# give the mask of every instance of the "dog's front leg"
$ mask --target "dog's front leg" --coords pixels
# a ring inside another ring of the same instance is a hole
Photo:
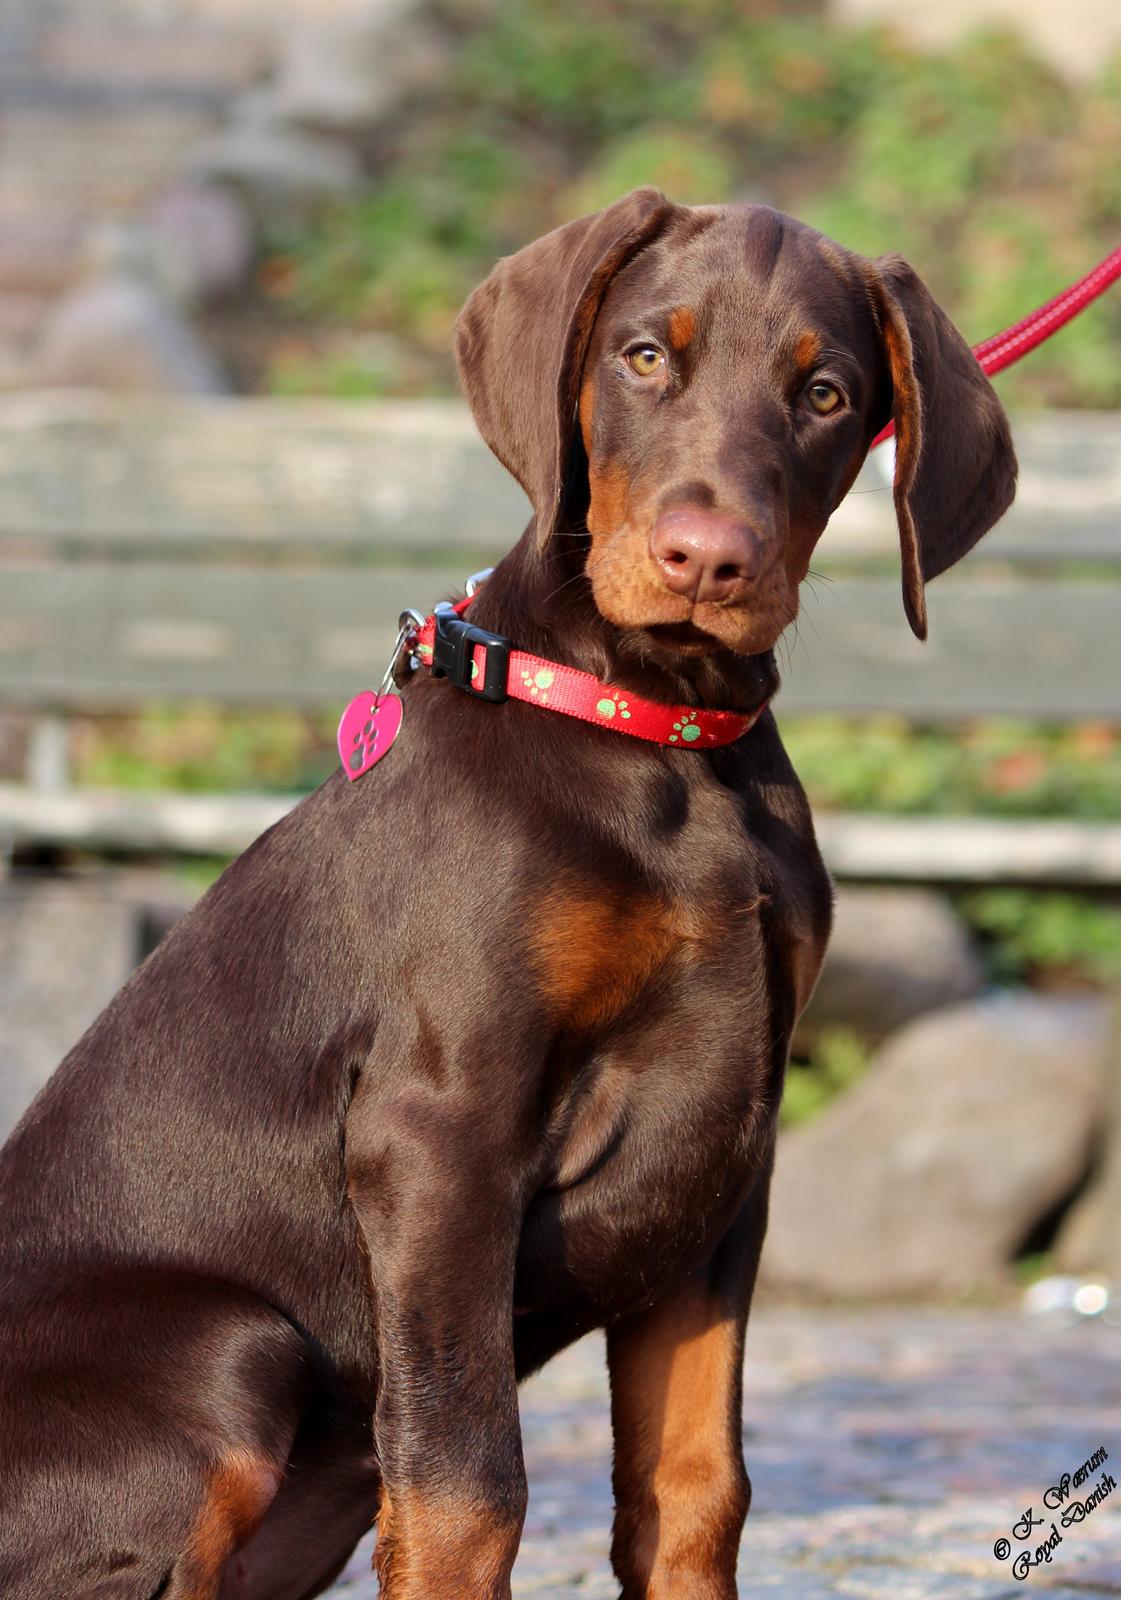
[[[360,1085],[347,1120],[348,1187],[369,1257],[378,1349],[379,1379],[373,1431],[382,1480],[375,1564],[384,1600],[506,1600],[525,1511],[526,1495],[512,1343],[513,1270],[522,1215],[517,1154],[508,1147],[510,1122],[469,1099],[421,1085],[387,1095]]]
[[[607,1330],[615,1451],[614,1482],[616,1509],[611,1559],[625,1600],[735,1600],[737,1554],[751,1497],[742,1452],[742,1367],[746,1321],[766,1219],[767,1172],[711,1263],[670,1290],[652,1306]]]

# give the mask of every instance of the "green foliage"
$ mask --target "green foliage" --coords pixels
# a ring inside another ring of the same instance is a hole
[[[744,160],[762,174],[763,163],[819,156],[824,142],[849,137],[864,107],[873,102],[886,74],[895,71],[896,53],[887,35],[874,32],[823,28],[819,19],[777,19],[742,22],[706,41],[701,57],[701,93],[695,113],[727,133]]]
[[[334,399],[372,400],[400,394],[401,386],[396,369],[392,364],[351,355],[322,358],[303,353],[279,356],[272,369],[272,390],[278,397],[293,398],[326,395]]]
[[[869,1057],[865,1044],[856,1032],[844,1026],[834,1026],[822,1029],[815,1042],[812,1054],[805,1063],[792,1063],[788,1070],[780,1116],[781,1126],[796,1126],[810,1120],[836,1095],[857,1080],[867,1068]]]
[[[853,123],[844,169],[829,190],[806,206],[807,220],[870,256],[895,250],[909,257],[974,341],[1012,322],[1092,264],[1102,249],[1100,221],[1110,211],[1115,158],[1097,149],[1091,118],[1070,89],[1033,58],[1013,35],[979,35],[949,55],[897,59]],[[1111,352],[1121,320],[1108,302],[1089,311],[1018,373],[1000,379],[1005,398],[1016,403],[1117,404],[1121,397],[1115,355]],[[1114,99],[1104,77],[1092,104],[1110,106]],[[1071,185],[1071,167],[1082,164],[1082,183]]]
[[[1121,731],[1097,721],[1056,728],[1006,719],[983,719],[959,729],[913,727],[900,717],[887,715],[859,720],[820,716],[782,718],[783,737],[800,778],[815,806],[912,814],[975,814],[999,816],[1062,816],[1110,820],[1121,814]]]
[[[307,314],[331,313],[360,327],[405,330],[423,346],[440,351],[448,344],[454,315],[463,294],[465,261],[478,261],[499,236],[496,193],[517,192],[525,178],[518,160],[482,139],[468,140],[420,156],[412,173],[387,181],[359,204],[326,210],[314,238],[282,241],[290,250],[287,294],[294,308]]]
[[[733,188],[735,170],[718,143],[666,126],[648,125],[609,145],[593,164],[572,193],[574,215],[599,209],[628,191],[650,183],[686,203],[713,203],[728,200]]]
[[[1020,1257],[1012,1264],[1013,1274],[1018,1285],[1022,1288],[1027,1288],[1038,1281],[1052,1275],[1054,1268],[1053,1254],[1049,1251],[1036,1251]]]
[[[809,6],[761,16],[732,0],[574,0],[560,9],[547,0],[503,0],[502,6],[443,0],[435,15],[453,37],[447,76],[408,107],[364,198],[326,210],[310,228],[275,239],[263,279],[296,318],[390,332],[413,343],[436,390],[450,385],[449,334],[457,306],[498,255],[638,184],[654,182],[681,201],[762,198],[803,216],[846,244],[873,255],[894,250],[908,255],[971,339],[978,340],[1015,319],[1089,266],[1121,229],[1121,57],[1104,63],[1096,83],[1071,88],[1008,33],[981,33],[942,53],[919,53],[887,29],[830,28]],[[1115,295],[1087,313],[1000,385],[1015,403],[1121,404],[1121,301]],[[276,383],[290,392],[320,385],[335,393],[411,392],[414,383],[349,371],[335,356],[278,373]]]
[[[586,3],[557,6],[545,0],[502,0],[488,24],[472,31],[465,40],[452,83],[464,105],[486,108],[511,123],[545,131],[554,139],[570,141],[577,151],[592,151],[606,138],[629,129],[651,116],[688,111],[688,91],[659,46],[665,27],[649,26],[638,11]]]
[[[1096,722],[1057,727],[986,718],[961,728],[914,728],[901,718],[885,715],[860,720],[818,715],[783,718],[783,741],[815,807],[890,813],[1073,817],[1113,821],[1121,812],[1121,730]],[[314,716],[279,709],[246,713],[202,706],[155,706],[132,718],[91,719],[76,725],[74,759],[80,783],[218,791],[256,788],[293,792],[321,780],[333,762],[333,711]]]
[[[199,705],[180,707],[154,706],[131,718],[97,719],[74,725],[74,763],[77,782],[93,786],[168,789],[190,792],[235,792],[241,790],[289,793],[310,789],[327,777],[334,763],[334,713],[314,718],[296,712],[264,709],[243,713]]]
[[[179,858],[173,865],[171,871],[173,878],[187,890],[196,896],[200,896],[208,890],[230,863],[230,858],[214,856],[199,856]]]
[[[993,977],[1004,982],[1061,978],[1103,983],[1121,978],[1121,908],[1084,896],[1003,887],[983,890],[963,897],[961,910],[987,941]]]

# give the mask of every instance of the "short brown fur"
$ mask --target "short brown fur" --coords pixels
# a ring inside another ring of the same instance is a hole
[[[612,1406],[616,1443],[615,1493],[618,1511],[613,1555],[626,1595],[652,1600],[671,1600],[694,1584],[706,1582],[705,1595],[734,1597],[736,1553],[746,1509],[747,1492],[738,1447],[738,1376],[743,1336],[733,1313],[698,1291],[695,1297],[654,1312],[634,1329],[615,1337],[611,1348]]]
[[[476,1600],[479,1595],[509,1597],[510,1575],[520,1533],[520,1523],[485,1510],[469,1499],[411,1491],[392,1500],[386,1495],[379,1510],[375,1565],[382,1600]]]
[[[787,1051],[829,935],[832,895],[805,798],[767,709],[740,741],[716,750],[665,747],[418,672],[405,678],[403,732],[386,760],[355,784],[338,771],[231,865],[84,1035],[0,1152],[0,1593],[8,1600],[312,1598],[331,1586],[382,1504],[376,1563],[387,1600],[505,1600],[527,1500],[516,1384],[590,1329],[606,1330],[617,1440],[614,1562],[625,1600],[734,1600],[736,1547],[750,1492],[741,1452],[740,1356],[762,1242]],[[968,550],[1010,501],[1016,471],[1003,413],[968,348],[905,262],[867,262],[765,206],[679,207],[645,188],[504,258],[463,308],[455,344],[478,429],[530,497],[534,518],[471,603],[468,620],[630,696],[674,707],[759,710],[779,688],[774,646],[793,617],[810,554],[876,433],[893,414],[898,432],[896,497],[909,619],[923,627],[923,585]],[[671,512],[741,530],[753,560],[716,594],[676,587],[651,535]],[[824,418],[807,405],[809,328],[845,402]],[[640,336],[666,356],[649,380],[625,357]]]

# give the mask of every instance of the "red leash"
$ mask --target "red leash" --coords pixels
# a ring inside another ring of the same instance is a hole
[[[1121,245],[1113,250],[1089,273],[1016,323],[973,347],[973,352],[986,374],[991,377],[1018,361],[1052,336],[1081,312],[1121,277]],[[870,448],[874,448],[894,433],[894,423],[889,423],[875,438]]]

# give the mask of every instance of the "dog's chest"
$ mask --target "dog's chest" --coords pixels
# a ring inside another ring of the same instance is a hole
[[[697,806],[661,878],[642,882],[621,873],[606,883],[568,869],[557,872],[528,924],[529,964],[554,1034],[555,1077],[545,1141],[544,1180],[528,1220],[519,1278],[524,1304],[555,1311],[575,1294],[593,1320],[610,1319],[642,1299],[655,1284],[694,1264],[721,1236],[738,1213],[771,1143],[792,1023],[812,988],[828,931],[829,886],[809,832],[803,851],[797,825],[781,818],[781,850],[764,827],[747,833],[740,812],[725,802],[707,815]]]
[[[639,868],[624,855],[588,866],[572,855],[552,867],[547,883],[524,922],[526,975],[539,997],[547,1024],[562,1036],[599,1040],[621,1027],[631,1032],[654,1013],[665,1020],[707,999],[711,1010],[705,1020],[734,1033],[740,998],[747,994],[752,1009],[766,1008],[765,986],[788,978],[800,1005],[808,996],[828,931],[830,890],[810,835],[805,850],[789,820],[768,815],[763,820],[781,830],[782,850],[767,836],[748,831],[733,794],[711,787],[693,800],[687,828]],[[719,998],[730,987],[734,996],[730,1014]]]
[[[771,984],[757,912],[750,906],[718,929],[680,933],[668,914],[635,937],[633,951],[622,923],[594,961],[590,956],[556,999],[565,1017],[588,1031],[557,1036],[556,1057],[559,1082],[546,1132],[543,1186],[531,1211],[523,1257],[522,1287],[526,1303],[542,1308],[575,1293],[593,1306],[595,1320],[617,1314],[720,1237],[738,1210],[770,1133],[780,1087],[786,1040],[774,1032]]]
[[[771,1124],[781,1066],[761,1027],[755,1025],[728,985],[690,959],[660,988],[653,984],[576,1067],[549,1121],[544,1181],[528,1215],[519,1271],[519,1307],[548,1314],[581,1305],[591,1323],[606,1321],[635,1305],[656,1286],[690,1265],[720,1238],[740,1208]]]

